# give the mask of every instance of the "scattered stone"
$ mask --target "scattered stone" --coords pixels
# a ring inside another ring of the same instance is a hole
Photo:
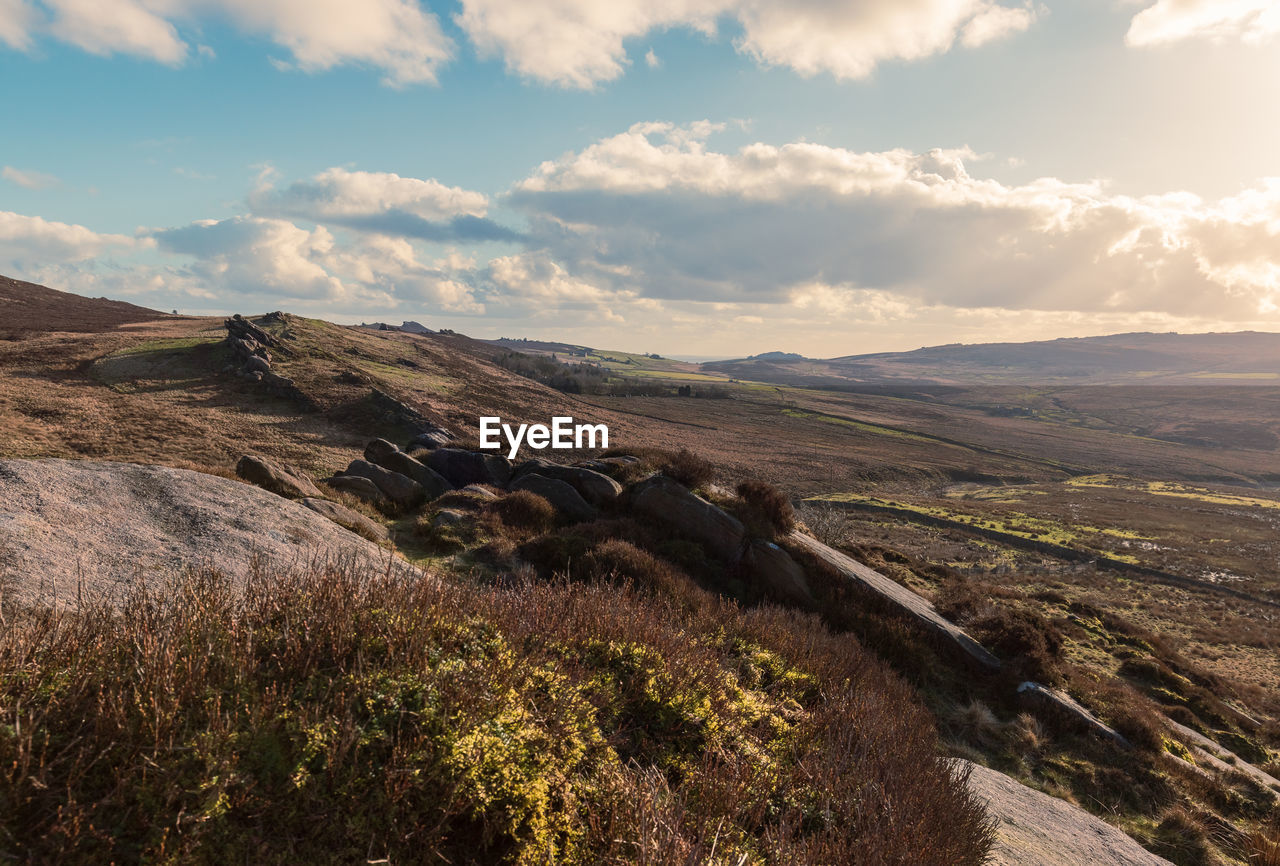
[[[600,458],[599,462],[610,465],[623,466],[632,465],[641,462],[640,458],[628,455],[619,455],[610,457]]]
[[[1017,691],[1021,701],[1031,710],[1053,715],[1061,721],[1077,729],[1111,741],[1124,748],[1131,748],[1130,742],[1120,733],[1100,720],[1088,710],[1066,694],[1034,682],[1026,681],[1019,685]]]
[[[430,450],[446,447],[453,438],[451,434],[442,428],[436,428],[416,434],[407,444],[410,449],[420,448]]]
[[[245,455],[236,463],[236,474],[241,478],[280,496],[293,499],[313,497],[320,498],[323,494],[305,474],[293,466],[253,455]]]
[[[998,659],[961,629],[939,614],[930,602],[889,578],[816,540],[796,530],[787,537],[788,543],[810,554],[863,590],[916,623],[933,636],[939,645],[953,650],[960,659],[982,671],[995,672],[1000,670],[1001,664]]]
[[[1229,749],[1195,730],[1171,720],[1165,720],[1171,731],[1189,747],[1199,764],[1206,764],[1221,772],[1239,772],[1248,776],[1275,795],[1280,793],[1280,780],[1237,755]]]
[[[970,771],[969,788],[986,803],[988,814],[996,821],[996,840],[987,862],[991,866],[1080,866],[1084,864],[1107,864],[1111,866],[1171,866],[1168,861],[1149,852],[1123,832],[1074,805],[1028,787],[1001,773],[967,761],[956,760],[960,766]]]
[[[385,439],[375,438],[368,443],[364,450],[364,456],[367,461],[380,464],[382,460],[391,455],[399,452],[399,447]]]
[[[468,515],[464,512],[452,509],[442,509],[436,513],[432,520],[432,525],[437,528],[443,528],[457,525],[463,523],[468,519]]]
[[[474,484],[463,487],[460,492],[467,493],[487,499],[491,500],[495,500],[499,497],[493,491],[485,487]]]
[[[224,321],[224,325],[231,336],[244,340],[251,339],[264,346],[275,348],[280,346],[279,341],[269,333],[245,319],[240,314],[236,314]]]
[[[596,517],[596,509],[591,505],[570,485],[566,482],[536,474],[529,473],[511,483],[511,491],[526,490],[544,498],[564,516],[575,522],[590,521]]]
[[[339,474],[324,480],[326,484],[333,489],[351,494],[364,501],[378,506],[388,504],[388,498],[371,480],[365,477]]]
[[[384,526],[340,504],[324,499],[307,498],[300,500],[302,505],[355,533],[371,540],[384,541],[389,540],[389,532]]]
[[[387,455],[378,463],[385,468],[414,480],[423,488],[423,496],[428,500],[432,500],[454,489],[454,485],[432,469],[411,456],[402,452],[397,451]]]
[[[698,496],[667,476],[657,474],[631,488],[630,499],[635,510],[668,525],[700,542],[719,558],[733,562],[738,561],[744,552],[746,544],[746,534],[742,523],[728,513]]]
[[[344,472],[345,475],[368,478],[391,502],[403,507],[410,507],[422,501],[425,494],[422,485],[406,476],[364,460],[357,459],[352,461]]]
[[[506,487],[511,478],[511,464],[507,459],[499,455],[482,453],[453,448],[438,448],[431,452],[426,461],[426,465],[438,473],[458,488],[471,484],[488,484],[498,487]]]
[[[604,506],[616,501],[623,489],[617,482],[605,475],[593,470],[576,466],[565,466],[536,458],[520,465],[512,474],[513,479],[529,474],[536,474],[562,481],[571,485],[590,503],[598,507]]]
[[[412,407],[376,388],[372,388],[370,395],[371,411],[375,419],[383,424],[407,429],[411,437],[441,430],[438,425],[430,421],[420,412]]]
[[[772,542],[756,539],[751,542],[743,561],[750,575],[773,595],[792,604],[807,605],[813,602],[804,570],[786,551]]]
[[[271,365],[265,358],[256,355],[252,355],[246,361],[244,367],[244,372],[259,372],[265,374],[271,371]]]

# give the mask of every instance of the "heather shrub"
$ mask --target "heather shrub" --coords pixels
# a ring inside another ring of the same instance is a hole
[[[488,504],[485,509],[486,513],[494,515],[505,526],[522,532],[543,532],[551,528],[555,523],[557,514],[555,508],[544,498],[526,490],[520,490],[508,494]]]
[[[715,468],[713,464],[687,449],[682,449],[677,453],[670,455],[660,468],[662,472],[687,488],[694,490],[704,487],[715,478]]]
[[[736,513],[754,535],[770,539],[790,533],[796,526],[795,513],[789,498],[775,486],[759,480],[747,480],[738,484],[736,490],[738,498]]]
[[[990,846],[990,827],[957,766],[939,758],[931,720],[907,686],[846,635],[834,635],[815,617],[771,608],[743,611],[706,594],[693,606],[616,583],[533,581],[492,588],[321,567],[282,573],[255,573],[241,590],[212,572],[193,573],[169,586],[136,585],[117,606],[9,611],[0,632],[0,854],[19,862],[401,862],[566,863],[703,862],[979,864]],[[655,566],[638,552],[615,546],[597,552],[598,566],[650,574]]]

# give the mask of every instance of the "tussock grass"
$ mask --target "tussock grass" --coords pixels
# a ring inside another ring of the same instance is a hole
[[[257,572],[240,591],[214,572],[194,572],[168,586],[136,589],[117,607],[90,604],[74,612],[9,611],[0,630],[0,855],[40,862],[348,862],[621,863],[980,863],[989,845],[991,828],[954,765],[938,759],[933,725],[907,686],[848,637],[833,635],[813,616],[771,608],[744,611],[707,594],[680,600],[613,582],[528,581],[503,587],[465,587],[327,567],[282,574]],[[595,552],[599,569],[651,568],[640,552],[616,546]]]

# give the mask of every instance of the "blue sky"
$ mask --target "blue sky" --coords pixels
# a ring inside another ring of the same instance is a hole
[[[457,2],[285,0],[0,0],[0,272],[73,291],[188,312],[292,310],[342,321],[415,319],[481,336],[529,335],[624,349],[711,356],[781,349],[827,356],[945,342],[1029,339],[1131,330],[1278,329],[1280,314],[1280,180],[1280,10],[1265,0],[1088,0],[1024,3],[1013,0],[806,0],[785,5],[739,0]]]

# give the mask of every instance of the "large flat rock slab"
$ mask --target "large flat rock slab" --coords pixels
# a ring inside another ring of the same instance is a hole
[[[296,568],[328,562],[418,573],[409,563],[301,505],[245,483],[186,470],[133,464],[47,459],[43,460],[0,460],[0,573],[7,575],[7,595],[21,602],[74,602],[77,596],[117,598],[134,579],[160,579],[193,566],[211,566],[238,581],[248,575],[255,558],[272,568]]]
[[[989,866],[1082,866],[1086,864],[1106,864],[1110,866],[1170,866],[1169,861],[1147,851],[1123,832],[1072,804],[1032,789],[997,771],[961,760],[971,770],[970,787],[986,803],[989,816],[996,822],[996,841],[988,861]]]
[[[806,551],[885,604],[916,623],[936,639],[937,643],[954,651],[958,657],[982,670],[996,672],[1002,666],[998,659],[960,628],[937,612],[932,603],[900,584],[844,554],[797,530],[787,537],[790,543]]]

